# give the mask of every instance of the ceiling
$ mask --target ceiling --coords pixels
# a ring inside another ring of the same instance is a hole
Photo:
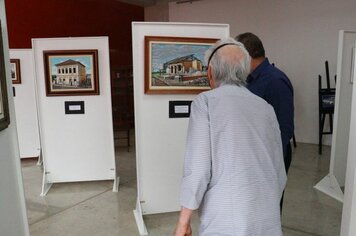
[[[162,3],[175,2],[178,4],[181,3],[190,3],[194,1],[199,1],[197,0],[116,0],[118,1],[127,3],[144,7],[151,6],[155,5],[159,3],[162,4]]]

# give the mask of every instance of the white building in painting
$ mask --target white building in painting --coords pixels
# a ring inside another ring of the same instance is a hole
[[[177,74],[181,74],[192,73],[198,71],[202,71],[203,67],[202,61],[193,54],[182,57],[176,58],[163,64],[163,68],[167,74],[173,75]]]
[[[86,80],[86,71],[85,66],[81,62],[69,59],[69,60],[59,63],[55,65],[57,70],[57,75],[54,81],[55,84],[70,86],[78,86],[82,84],[85,84]]]

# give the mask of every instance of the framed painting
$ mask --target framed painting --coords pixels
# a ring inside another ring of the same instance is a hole
[[[1,27],[0,25],[0,131],[5,129],[9,126],[10,122],[9,110],[8,101],[7,91],[6,78],[6,74],[4,58],[3,44],[2,40]]]
[[[204,60],[205,52],[219,39],[203,38],[167,37],[149,36],[145,36],[145,94],[180,94],[197,93],[211,89],[207,75],[207,66]]]
[[[12,84],[21,84],[21,80],[20,65],[20,59],[10,59],[11,69],[11,74]]]
[[[45,76],[46,96],[71,96],[94,95],[99,95],[99,83],[98,60],[98,50],[92,49],[86,50],[67,50],[45,51],[43,53],[44,58]]]

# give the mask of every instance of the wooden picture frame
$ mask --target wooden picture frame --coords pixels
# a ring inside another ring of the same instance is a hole
[[[204,60],[205,52],[219,39],[205,38],[171,37],[150,36],[145,36],[145,94],[194,94],[211,89],[207,75],[207,66]]]
[[[21,76],[20,63],[20,59],[10,59],[11,69],[11,74],[12,84],[21,84]]]
[[[99,82],[98,59],[98,50],[94,49],[87,49],[83,50],[59,50],[43,51],[45,75],[46,96],[72,96],[95,95],[99,95]]]
[[[4,54],[2,37],[1,24],[0,27],[0,131],[4,130],[5,129],[9,126],[10,122],[9,108],[8,101],[7,89],[6,76],[6,70],[4,58]]]

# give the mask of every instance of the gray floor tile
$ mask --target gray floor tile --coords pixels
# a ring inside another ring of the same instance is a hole
[[[54,184],[46,197],[40,197],[42,175],[41,168],[36,165],[36,160],[28,160],[22,162],[27,208],[31,235],[121,235],[125,236],[138,235],[138,232],[132,211],[135,207],[136,197],[136,166],[134,145],[130,146],[130,151],[121,143],[117,143],[117,167],[120,178],[120,188],[118,193],[112,192],[112,181],[102,181],[58,184]],[[285,196],[282,221],[284,236],[334,236],[339,235],[342,208],[342,204],[337,201],[314,189],[313,186],[328,173],[329,163],[330,147],[323,147],[323,155],[319,157],[316,145],[298,143],[298,147],[293,150],[293,162],[289,173]],[[168,213],[143,216],[150,235],[172,235],[178,216],[178,212]],[[192,221],[193,235],[198,235],[197,231],[199,224],[199,217],[195,214]],[[134,134],[130,143],[134,143]]]

